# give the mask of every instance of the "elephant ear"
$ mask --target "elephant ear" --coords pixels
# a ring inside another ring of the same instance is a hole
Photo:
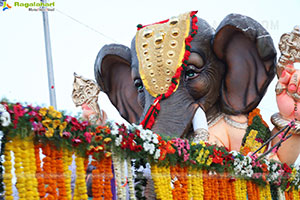
[[[221,89],[221,108],[224,113],[236,115],[237,114],[247,114],[257,106],[266,92],[268,86],[274,77],[275,73],[276,59],[276,51],[270,34],[257,22],[251,18],[236,14],[226,16],[217,29],[213,42],[213,50],[218,58],[224,63],[226,67]]]
[[[132,80],[131,75],[131,53],[129,48],[123,45],[115,44],[111,44],[109,45],[105,45],[99,52],[96,59],[94,69],[95,76],[96,80],[100,87],[108,96],[113,105],[116,107],[123,118],[132,123],[138,121],[140,116],[142,113],[142,109],[139,105],[137,101],[137,92]]]

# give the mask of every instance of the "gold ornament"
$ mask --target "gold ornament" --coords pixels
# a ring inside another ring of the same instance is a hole
[[[300,62],[300,27],[296,25],[291,33],[287,33],[282,35],[279,43],[279,47],[281,54],[277,67],[277,76],[280,77],[283,70],[285,69],[289,71],[288,67],[287,69],[286,66],[288,64],[292,64],[296,62]]]
[[[290,123],[291,120],[286,119],[281,115],[279,114],[281,113],[276,113],[271,116],[271,121],[274,126],[279,130],[281,129]],[[300,132],[300,122],[296,121],[295,124],[295,128],[291,129],[289,132],[293,134],[298,134],[299,136]]]
[[[179,16],[171,18],[170,20],[164,23],[160,23],[147,26],[137,31],[136,38],[136,49],[139,62],[139,71],[144,85],[147,90],[152,96],[156,97],[167,92],[172,83],[172,78],[175,74],[177,69],[181,66],[185,51],[185,38],[188,36],[190,28],[190,12]]]
[[[100,111],[100,108],[97,102],[98,100],[98,94],[100,93],[100,89],[94,80],[87,79],[74,73],[74,79],[72,97],[73,101],[76,106],[82,106],[83,104],[87,104],[89,108],[91,108],[96,114],[96,116],[100,116],[101,120],[102,119],[102,115]]]
[[[277,82],[275,89],[276,95],[280,95],[285,89],[286,91],[286,85],[284,85],[279,82]]]

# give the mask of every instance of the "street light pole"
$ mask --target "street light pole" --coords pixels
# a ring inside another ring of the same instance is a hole
[[[52,105],[56,110],[57,108],[56,101],[56,97],[54,79],[53,65],[52,58],[52,54],[50,38],[49,24],[48,15],[48,11],[47,11],[43,9],[42,13],[43,17],[44,34],[45,40],[46,55],[47,63],[48,81],[49,93],[50,101],[50,105]],[[41,2],[45,3],[48,1],[46,0],[41,0]]]

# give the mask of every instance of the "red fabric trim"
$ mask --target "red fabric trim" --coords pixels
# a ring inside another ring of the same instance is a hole
[[[158,22],[146,25],[142,25],[142,27],[138,27],[137,30],[139,30],[143,28],[148,26],[157,24],[161,24],[165,23],[169,21],[169,19],[165,20]]]

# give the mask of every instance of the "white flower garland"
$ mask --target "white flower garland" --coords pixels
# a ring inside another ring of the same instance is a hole
[[[11,122],[10,114],[8,113],[5,107],[5,105],[4,107],[1,103],[0,105],[0,120],[1,124],[3,127],[7,127]]]

